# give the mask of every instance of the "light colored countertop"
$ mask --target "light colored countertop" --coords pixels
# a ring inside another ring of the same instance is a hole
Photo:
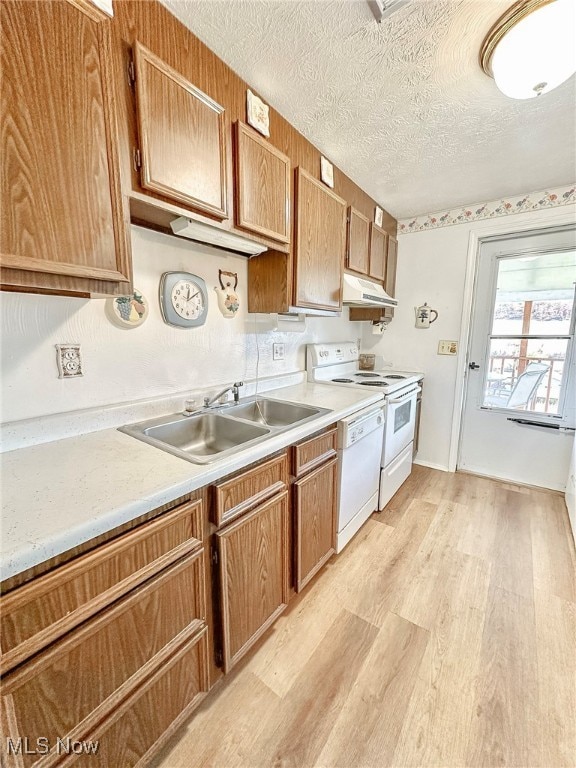
[[[382,393],[321,384],[304,383],[267,392],[264,396],[330,409],[330,413],[276,435],[263,442],[208,465],[197,465],[172,455],[112,428],[4,453],[1,458],[2,499],[0,580],[4,580],[113,529],[194,490],[209,484],[293,443],[364,407],[383,401]]]

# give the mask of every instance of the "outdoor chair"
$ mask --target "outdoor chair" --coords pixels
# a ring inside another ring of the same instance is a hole
[[[535,397],[539,386],[544,376],[549,370],[549,365],[542,363],[530,363],[522,373],[516,380],[513,386],[506,387],[504,383],[497,392],[486,394],[484,401],[484,405],[491,405],[506,408],[522,409],[526,410]]]

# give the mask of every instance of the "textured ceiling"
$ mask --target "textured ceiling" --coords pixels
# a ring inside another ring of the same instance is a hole
[[[576,178],[575,78],[538,99],[515,101],[502,96],[478,64],[478,50],[488,29],[510,4],[512,0],[414,0],[379,25],[365,0],[161,0],[164,4],[220,57],[329,158],[397,218],[570,183]]]

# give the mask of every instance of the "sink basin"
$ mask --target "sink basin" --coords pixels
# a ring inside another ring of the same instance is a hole
[[[277,400],[252,397],[242,402],[217,409],[203,410],[191,416],[185,416],[179,413],[120,427],[120,431],[156,447],[197,464],[206,464],[262,441],[291,427],[314,419],[318,416],[329,412],[329,409],[303,405]]]
[[[226,413],[239,419],[243,419],[273,427],[287,427],[315,417],[327,411],[325,409],[262,398],[227,408]]]
[[[123,427],[121,431],[196,463],[207,463],[244,447],[248,444],[262,439],[269,435],[271,430],[263,426],[243,422],[218,413],[211,412],[188,416],[177,414]]]

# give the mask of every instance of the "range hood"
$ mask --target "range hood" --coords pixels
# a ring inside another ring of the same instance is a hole
[[[372,307],[393,307],[397,306],[397,300],[388,295],[380,284],[365,278],[359,277],[345,273],[343,283],[343,304],[348,306],[363,307],[367,308]]]
[[[174,234],[192,240],[227,250],[239,252],[244,254],[253,255],[259,254],[267,250],[266,246],[243,237],[234,233],[223,230],[202,222],[197,221],[184,217],[178,217],[171,222],[171,227]]]

